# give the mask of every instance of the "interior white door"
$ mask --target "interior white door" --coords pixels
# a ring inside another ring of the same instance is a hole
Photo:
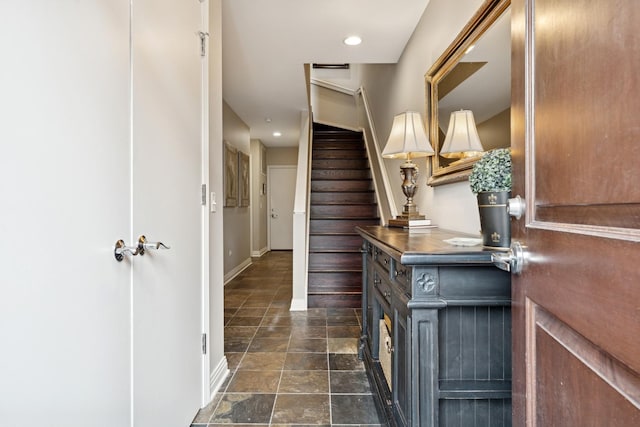
[[[113,0],[82,2],[68,0],[0,1],[0,50],[3,58],[0,75],[0,264],[0,426],[25,426],[39,423],[49,426],[128,426],[130,418],[130,261],[115,262],[112,245],[120,238],[128,241],[130,230],[129,0]]]
[[[293,215],[295,194],[296,166],[269,166],[268,173],[269,215],[269,232],[270,236],[269,241],[271,250],[292,250],[293,246]]]
[[[166,250],[151,250],[136,259],[133,274],[133,426],[188,426],[199,408],[201,399],[202,358],[201,349],[201,224],[202,220],[201,191],[201,61],[199,36],[201,18],[199,1],[137,0],[133,4],[132,18],[133,98],[133,236],[145,235],[150,242],[162,242],[171,248]]]

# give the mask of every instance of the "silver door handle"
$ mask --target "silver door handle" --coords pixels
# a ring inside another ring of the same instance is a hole
[[[121,239],[116,241],[114,248],[114,256],[117,261],[120,262],[123,260],[125,255],[129,255],[134,256],[140,253],[138,246],[126,246],[125,242]]]
[[[516,274],[520,274],[524,267],[526,261],[525,257],[524,248],[520,243],[521,242],[514,241],[508,251],[504,253],[492,253],[491,256],[492,263],[497,267],[503,270]]]
[[[272,213],[271,216],[272,218],[276,219],[278,218],[278,214]]]
[[[141,235],[138,240],[138,246],[137,244],[138,253],[142,256],[146,252],[144,251],[149,250],[170,249],[170,247],[161,242],[148,242],[145,236]]]

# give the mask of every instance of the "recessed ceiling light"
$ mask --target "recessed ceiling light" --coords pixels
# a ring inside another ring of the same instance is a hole
[[[272,119],[270,117],[266,117],[265,120],[265,122],[270,123],[272,122]]]
[[[273,136],[276,137],[280,137],[282,135],[281,132],[275,131],[277,132],[273,132]]]
[[[344,39],[344,44],[351,46],[355,46],[361,44],[362,40],[359,36],[355,36],[354,34],[354,36],[350,36]]]

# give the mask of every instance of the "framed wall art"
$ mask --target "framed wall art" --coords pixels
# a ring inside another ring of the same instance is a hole
[[[224,207],[234,207],[238,205],[238,152],[236,148],[226,141],[224,143]]]
[[[239,171],[238,178],[239,202],[239,206],[245,207],[249,206],[250,202],[250,156],[240,151],[238,153],[238,167]]]

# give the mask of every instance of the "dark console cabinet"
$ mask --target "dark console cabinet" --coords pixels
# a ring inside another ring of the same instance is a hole
[[[379,409],[390,426],[511,426],[511,291],[509,274],[492,266],[490,251],[479,246],[467,247],[449,245],[445,240],[463,235],[439,229],[412,231],[382,227],[358,227],[358,231],[363,238],[363,325],[360,352],[376,395]]]

